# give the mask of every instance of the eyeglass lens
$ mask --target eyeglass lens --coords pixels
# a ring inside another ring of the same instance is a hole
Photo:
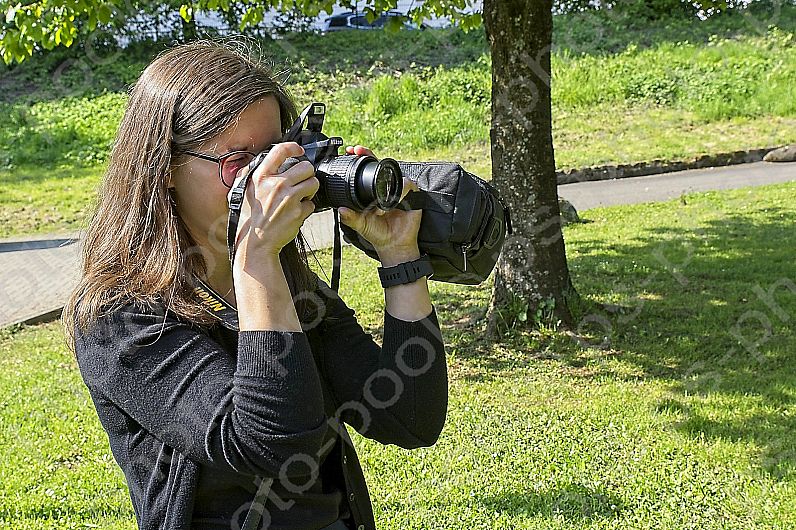
[[[248,165],[253,158],[254,154],[243,152],[239,152],[235,153],[231,153],[228,157],[224,158],[221,167],[221,174],[223,182],[226,186],[231,187],[234,183],[235,178],[239,170]]]

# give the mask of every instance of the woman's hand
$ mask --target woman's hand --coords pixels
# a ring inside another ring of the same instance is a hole
[[[246,254],[254,256],[270,255],[277,256],[283,247],[296,237],[301,226],[308,216],[313,213],[315,206],[311,199],[319,189],[319,181],[314,175],[314,169],[311,163],[307,161],[300,162],[280,173],[280,167],[291,157],[297,157],[304,154],[304,149],[295,142],[286,142],[275,145],[256,169],[247,187],[242,207],[237,236],[236,246]]]
[[[314,167],[308,162],[299,162],[286,169],[282,167],[288,158],[301,156],[305,150],[296,143],[279,143],[271,149],[252,174],[245,191],[236,241],[236,258],[233,265],[233,284],[241,331],[265,330],[301,332],[302,328],[293,303],[293,298],[279,256],[281,249],[296,237],[303,222],[316,208],[311,199],[319,188],[319,182],[314,176]]]
[[[422,217],[422,210],[414,210],[406,211],[399,209],[385,211],[376,207],[360,212],[342,207],[338,209],[342,222],[352,228],[373,245],[385,266],[391,266],[385,262],[397,260],[396,263],[419,257],[419,253],[417,239]],[[369,148],[358,145],[346,147],[346,153],[361,156],[375,156]],[[401,201],[410,190],[418,190],[417,184],[404,176]]]

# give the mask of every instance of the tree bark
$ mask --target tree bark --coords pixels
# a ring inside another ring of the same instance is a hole
[[[568,328],[573,322],[567,301],[574,293],[569,274],[561,228],[552,137],[550,74],[550,53],[552,42],[552,0],[484,0],[483,18],[492,58],[492,112],[491,129],[492,181],[510,207],[514,234],[507,238],[497,267],[488,318],[490,335],[499,335],[505,327],[517,325],[530,326],[547,321],[559,321]],[[536,315],[541,308],[541,319]]]

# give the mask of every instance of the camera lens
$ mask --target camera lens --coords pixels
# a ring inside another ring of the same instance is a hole
[[[402,174],[397,162],[388,158],[378,160],[370,156],[342,155],[321,160],[316,169],[316,174],[321,182],[321,189],[316,196],[319,207],[346,207],[359,211],[373,205],[385,210],[394,208],[400,200],[403,188]]]
[[[395,207],[399,202],[402,190],[402,175],[399,167],[394,160],[388,158],[380,161],[370,160],[362,164],[362,170],[358,175],[360,179],[359,191],[361,191],[360,199],[369,204],[375,203],[379,208],[386,210]]]

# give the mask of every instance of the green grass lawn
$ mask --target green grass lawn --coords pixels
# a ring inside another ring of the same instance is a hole
[[[96,190],[101,178],[102,170],[101,166],[55,168],[30,165],[9,170],[0,170],[0,238],[21,235],[81,229],[87,220],[88,213],[96,197]]]
[[[690,194],[671,202],[583,211],[586,223],[567,226],[565,236],[574,283],[583,297],[576,333],[515,331],[499,345],[483,340],[483,314],[490,286],[464,287],[432,283],[433,297],[443,328],[450,369],[450,407],[446,426],[437,445],[411,452],[356,437],[380,528],[665,529],[791,529],[796,527],[796,335],[794,328],[796,294],[781,286],[771,297],[758,295],[793,276],[796,183],[725,192]],[[0,529],[135,528],[123,477],[110,456],[106,438],[71,357],[65,349],[58,323],[2,331],[0,354]],[[366,327],[378,336],[383,304],[374,262],[346,247],[341,292]],[[321,252],[318,260],[329,269],[330,255]]]

